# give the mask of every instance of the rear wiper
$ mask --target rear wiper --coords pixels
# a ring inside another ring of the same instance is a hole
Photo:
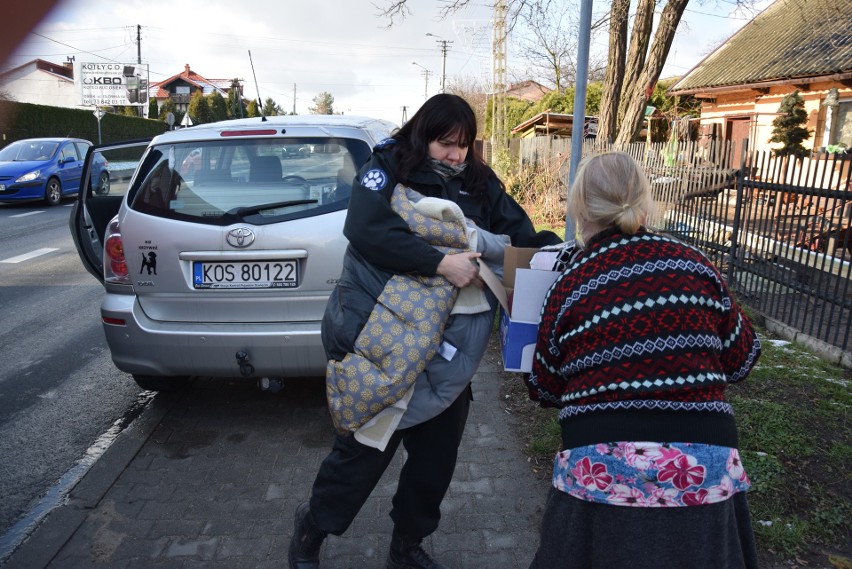
[[[319,203],[317,199],[303,199],[301,200],[295,200],[279,202],[275,202],[267,204],[262,204],[254,206],[244,207],[228,212],[229,215],[233,215],[241,218],[245,216],[261,212],[266,210],[287,207]]]

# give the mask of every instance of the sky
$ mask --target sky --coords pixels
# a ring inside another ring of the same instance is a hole
[[[141,51],[141,61],[149,65],[151,82],[163,80],[182,71],[186,63],[197,73],[211,79],[242,78],[246,97],[264,100],[271,97],[287,112],[307,113],[318,93],[329,92],[334,98],[334,112],[387,119],[399,124],[404,117],[410,117],[426,98],[439,92],[444,63],[447,83],[458,80],[480,84],[487,92],[490,84],[491,0],[473,0],[462,10],[442,19],[440,9],[446,3],[436,0],[407,0],[408,15],[389,26],[389,20],[379,15],[379,7],[387,6],[390,0],[253,0],[249,2],[214,0],[61,0],[40,24],[20,44],[4,65],[4,70],[38,58],[61,64],[70,56],[83,63],[137,63]],[[756,14],[733,9],[733,0],[693,0],[685,13],[662,77],[684,74]],[[509,80],[523,79],[523,61],[511,49],[516,40],[509,35],[507,55]],[[594,0],[595,19],[610,3]],[[591,48],[605,50],[605,36]],[[772,0],[756,0],[759,8],[767,6]],[[137,26],[141,26],[141,41],[137,43]],[[447,45],[446,58],[442,53],[442,45]]]

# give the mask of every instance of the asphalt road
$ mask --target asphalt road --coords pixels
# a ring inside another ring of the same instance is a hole
[[[112,364],[101,327],[98,311],[103,287],[82,267],[68,228],[71,199],[66,199],[58,208],[41,203],[0,204],[0,498],[0,553],[36,516],[62,497],[63,489],[79,477],[123,426],[144,408],[152,394],[141,391],[128,374],[118,371]]]

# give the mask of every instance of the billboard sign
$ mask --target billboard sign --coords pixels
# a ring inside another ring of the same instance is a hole
[[[84,106],[120,106],[145,105],[148,101],[148,64],[100,63],[91,63],[81,62],[75,64],[75,87],[77,91],[79,103]]]

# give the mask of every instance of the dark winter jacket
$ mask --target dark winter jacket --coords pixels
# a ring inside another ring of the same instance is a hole
[[[390,198],[398,180],[396,176],[397,166],[393,153],[394,143],[378,145],[355,179],[344,232],[350,243],[345,256],[341,278],[330,298],[322,325],[322,338],[329,360],[341,359],[352,350],[354,343],[375,305],[376,299],[394,274],[435,275],[443,254],[411,231],[406,222],[391,209]],[[443,338],[453,356],[447,360],[447,351],[441,350],[417,378],[412,399],[398,428],[406,428],[434,417],[451,404],[468,385],[484,353],[492,326],[495,299],[488,293],[492,310],[476,314],[456,314],[447,320]],[[408,186],[425,196],[451,200],[457,203],[466,217],[488,232],[508,236],[514,246],[537,247],[560,242],[558,236],[549,232],[536,233],[527,214],[503,189],[496,176],[491,180],[483,198],[476,198],[463,190],[463,176],[445,180],[425,164],[410,176]]]

